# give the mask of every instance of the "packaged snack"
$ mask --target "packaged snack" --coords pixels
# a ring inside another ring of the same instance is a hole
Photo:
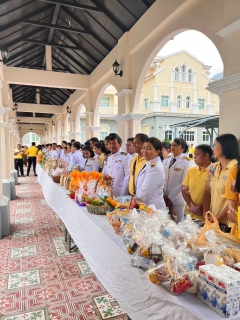
[[[172,277],[171,276],[168,269],[166,261],[164,261],[159,263],[154,267],[153,267],[148,270],[148,275],[151,282],[161,284],[162,282],[166,282],[171,280]]]

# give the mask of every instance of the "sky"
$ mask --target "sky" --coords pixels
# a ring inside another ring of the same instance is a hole
[[[158,54],[158,55],[162,56],[166,55],[171,54],[178,51],[185,50],[192,54],[200,60],[206,65],[211,66],[210,73],[211,71],[210,77],[214,76],[214,75],[223,71],[223,64],[220,56],[217,49],[211,40],[203,34],[197,31],[190,30],[192,31],[187,31],[183,32],[176,36],[165,45]]]

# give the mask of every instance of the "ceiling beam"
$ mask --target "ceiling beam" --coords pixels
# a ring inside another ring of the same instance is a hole
[[[51,118],[47,118],[31,117],[16,117],[21,121],[19,122],[27,123],[25,122],[38,123],[51,124],[52,121]],[[30,120],[32,121],[29,121]],[[20,123],[19,124],[20,126]]]
[[[35,55],[28,58],[29,59],[24,60],[24,58],[22,58],[22,61],[16,63],[15,65],[15,62],[13,67],[17,67],[23,65],[24,63],[28,64],[26,63],[32,62],[39,59],[41,57],[42,57],[43,54],[42,49],[40,53],[38,50],[38,54]],[[31,56],[33,54],[32,52]]]
[[[25,39],[34,35],[37,33],[41,32],[42,31],[46,29],[44,28],[37,28],[32,31],[28,33],[24,33],[24,35],[20,37],[17,37],[12,41],[5,44],[5,47],[9,48],[15,45],[16,44],[18,44]],[[11,50],[8,51],[12,51],[16,49],[15,48]]]
[[[21,56],[26,54],[26,53],[30,54],[28,53],[35,49],[39,48],[41,46],[36,45],[32,45],[34,46],[29,47],[24,50],[20,50],[22,51],[17,53],[18,54],[12,55],[11,55],[7,62],[7,65],[14,60],[17,59],[15,62],[21,59]]]
[[[61,0],[38,0],[41,1],[49,3],[57,4],[74,8],[84,10],[97,12],[101,12],[101,10],[97,7],[90,6],[72,2]]]
[[[25,20],[27,21],[23,21],[23,23],[33,25],[47,28],[51,28],[65,31],[75,33],[85,34],[89,34],[89,31],[88,31],[81,29],[74,28],[70,27],[65,27],[58,24],[46,23],[35,21],[29,20]]]
[[[56,62],[64,68],[65,68],[66,72],[67,70],[68,72],[73,74],[75,72],[71,70],[68,65],[67,65],[56,57],[54,56],[52,56],[52,60]],[[53,52],[55,52],[54,49]],[[75,69],[77,70],[76,67]],[[80,74],[80,71],[79,72]]]
[[[15,26],[26,20],[35,16],[36,15],[40,14],[45,11],[50,9],[54,7],[52,6],[54,5],[50,4],[37,10],[29,13],[25,15],[20,18],[13,21],[7,24],[0,28],[0,32],[6,31],[7,30],[14,26]]]
[[[148,8],[150,8],[151,5],[149,4],[147,0],[139,0]]]
[[[63,110],[63,107],[58,105],[39,104],[34,104],[28,103],[30,104],[24,103],[18,103],[18,112],[33,112],[44,113],[57,114],[61,114]]]
[[[112,49],[112,47],[108,45],[108,43],[104,41],[104,40],[100,38],[98,34],[89,29],[88,24],[84,22],[79,20],[80,19],[67,8],[66,7],[62,7],[63,12],[64,11],[73,19],[81,26],[90,33],[93,38],[98,42],[106,49],[109,51],[113,50]]]
[[[78,61],[80,60],[75,59],[70,53],[66,51],[61,48],[59,48],[57,49],[67,57],[69,58],[68,60],[69,62],[69,59],[72,61],[83,70],[88,74],[92,73],[91,72],[91,70],[87,69],[83,64]]]
[[[63,48],[67,49],[78,50],[82,50],[82,48],[78,47],[65,45],[54,43],[49,43],[46,41],[42,41],[30,39],[24,39],[26,40],[21,40],[23,41],[37,44],[42,45],[48,45],[50,46]]]
[[[117,15],[113,15],[110,11],[101,4],[102,3],[96,0],[90,0],[93,4],[97,6],[106,16],[107,17],[121,30],[122,30],[124,34],[127,30],[128,31],[123,23],[118,19]]]
[[[7,83],[35,86],[58,88],[77,90],[87,90],[89,86],[89,76],[85,75],[77,74],[73,74],[57,72],[41,70],[30,69],[10,67],[5,66],[5,78]]]
[[[48,100],[53,102],[57,105],[62,105],[66,102],[64,101],[60,100],[52,94],[44,93],[42,93],[41,96],[46,98]]]

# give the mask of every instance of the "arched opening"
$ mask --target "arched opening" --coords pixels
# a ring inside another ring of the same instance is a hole
[[[166,136],[164,128],[168,125],[184,122],[187,116],[196,119],[203,115],[218,114],[219,97],[215,93],[209,92],[206,89],[214,74],[224,70],[221,57],[214,43],[206,36],[200,32],[192,30],[179,30],[172,33],[163,40],[154,50],[150,55],[145,64],[141,73],[136,91],[135,99],[139,98],[139,102],[134,100],[135,112],[137,111],[135,106],[139,105],[138,112],[146,114],[146,116],[141,123],[143,132],[149,131],[150,136],[155,136],[163,140]],[[210,59],[203,48],[207,48],[211,51]],[[198,128],[194,132],[195,138],[198,137]],[[140,80],[142,84],[141,90],[139,90]],[[145,76],[143,78],[143,72],[145,72]],[[214,113],[210,112],[214,109]],[[177,132],[176,130],[173,135]]]
[[[25,134],[24,135],[22,138],[22,145],[24,145],[25,147],[25,145],[29,147],[29,145],[30,147],[33,141],[34,143],[35,141],[36,145],[40,144],[40,137],[37,133],[33,132],[29,132]]]
[[[100,128],[99,137],[102,141],[110,132],[118,133],[118,126],[116,121],[112,119],[115,115],[116,117],[118,113],[118,98],[116,94],[117,93],[117,89],[111,84],[106,84],[100,91],[98,97],[96,101],[96,104],[94,116],[94,123],[93,121],[94,126],[99,126]]]

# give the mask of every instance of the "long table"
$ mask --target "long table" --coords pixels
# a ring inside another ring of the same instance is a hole
[[[106,216],[90,215],[84,207],[79,207],[74,201],[67,197],[67,191],[59,185],[54,182],[38,164],[37,168],[38,180],[42,187],[45,198],[48,204],[62,220],[71,236],[88,263],[90,267],[100,281],[111,295],[117,300],[121,307],[125,310],[132,320],[197,320],[201,319],[205,320],[219,320],[223,318],[203,303],[193,294],[184,293],[177,297],[173,295],[166,289],[162,286],[152,284],[149,280],[147,275],[141,270],[131,267],[129,254],[127,253],[119,236],[115,234]],[[232,319],[239,319],[238,315]]]

